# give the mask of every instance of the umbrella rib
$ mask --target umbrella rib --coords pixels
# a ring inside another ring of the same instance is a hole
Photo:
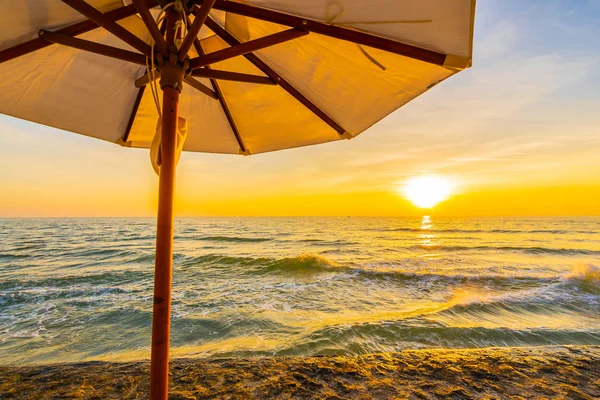
[[[219,102],[228,122],[233,133],[240,148],[241,153],[247,153],[248,151],[241,136],[237,126],[226,101],[223,94],[219,84],[215,78],[209,78],[209,82],[210,81],[217,95]],[[199,56],[204,55],[204,51],[201,45],[200,41],[196,35],[193,39],[193,44],[195,49]],[[212,68],[208,65],[205,69],[209,70]],[[189,16],[188,18],[188,25],[189,23]]]
[[[0,51],[0,64],[52,45],[53,44],[38,37],[34,39],[14,46],[4,50]],[[55,32],[71,36],[77,36],[93,30],[99,27],[94,21],[89,19],[84,21],[68,26]],[[113,20],[118,21],[136,14],[138,12],[133,5],[128,5],[105,13],[104,16]],[[149,5],[156,5],[155,1],[148,0]]]
[[[136,53],[122,49],[101,44],[77,38],[57,32],[53,32],[44,30],[40,30],[38,34],[40,38],[49,42],[63,45],[69,47],[109,57],[141,65],[146,65],[146,57],[142,54]]]
[[[150,75],[150,74],[146,73],[142,76],[136,79],[134,83],[135,87],[140,88],[145,86],[151,82],[160,78],[160,73],[159,71],[155,71],[153,75],[153,80]]]
[[[230,126],[242,153],[247,153],[248,150],[243,141],[240,134],[236,124],[222,92],[218,83],[213,79],[211,79],[211,83],[212,83],[223,111]]]
[[[209,78],[232,81],[259,84],[274,85],[278,84],[268,76],[264,76],[241,73],[203,68],[199,68],[192,71],[192,76],[199,77]]]
[[[202,6],[200,8],[194,7],[194,13],[195,17],[194,21],[189,30],[179,50],[178,59],[181,63],[184,61],[190,49],[201,29],[215,1],[216,0],[208,0],[203,2]],[[188,20],[189,23],[189,17]]]
[[[129,137],[130,132],[132,127],[143,96],[145,90],[145,86],[141,86],[143,87],[140,87],[135,99],[131,114],[130,115],[127,125],[125,133],[122,138],[123,142],[127,142]]]
[[[113,20],[89,4],[82,0],[60,0],[77,11],[125,42],[142,53],[147,56],[151,56],[151,47],[142,40],[124,28]]]
[[[132,0],[133,4],[138,11],[140,16],[147,28],[160,52],[164,57],[167,57],[169,53],[168,50],[167,45],[154,18],[151,14],[145,0]]]
[[[197,80],[189,76],[185,77],[184,78],[184,82],[203,93],[216,100],[218,99],[218,97],[216,93],[212,90]]]
[[[269,22],[288,26],[309,31],[342,40],[348,41],[400,55],[440,66],[445,64],[446,54],[445,54],[400,42],[353,29],[343,27],[263,8],[242,3],[235,1],[217,0],[212,8],[219,10],[258,19]]]
[[[223,61],[231,58],[249,53],[272,46],[310,34],[309,31],[293,28],[288,30],[269,35],[264,37],[252,40],[201,56],[195,58],[190,61],[190,67],[192,70],[211,64]]]
[[[301,103],[332,128],[337,131],[339,135],[344,135],[346,131],[322,110],[300,92],[253,53],[248,53],[243,56],[260,70],[276,82],[288,93]],[[216,21],[209,17],[205,24],[216,34],[231,46],[241,43],[237,39],[224,28],[219,25]]]
[[[192,71],[192,76],[196,77],[231,81],[256,84],[277,85],[277,83],[268,76],[253,75],[228,71],[210,69],[209,66]],[[139,88],[148,84],[151,80],[150,75],[147,73],[135,80],[135,86]],[[160,76],[160,70],[154,73],[154,79],[158,79]]]

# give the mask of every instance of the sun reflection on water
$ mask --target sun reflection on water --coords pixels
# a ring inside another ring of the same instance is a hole
[[[421,248],[431,250],[437,248],[439,245],[439,235],[434,232],[434,225],[432,221],[430,216],[423,216],[421,220],[420,232],[417,234],[418,244]],[[434,257],[439,254],[435,254],[429,253],[424,255],[426,257]]]
[[[429,216],[423,216],[421,222],[421,229],[424,230],[428,230],[432,229],[433,225],[431,221],[431,217]]]

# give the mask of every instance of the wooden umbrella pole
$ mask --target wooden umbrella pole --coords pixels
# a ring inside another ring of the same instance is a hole
[[[172,265],[174,230],[173,205],[176,169],[176,156],[179,94],[181,89],[184,75],[184,65],[176,62],[176,49],[173,45],[174,34],[168,31],[166,43],[171,52],[171,56],[161,62],[161,78],[160,85],[163,91],[162,120],[162,127],[160,151],[161,160],[159,174],[159,195],[157,223],[156,251],[152,330],[150,399],[155,400],[168,400],[168,383],[169,361],[171,295],[172,287]],[[167,14],[167,27],[173,27],[179,14],[170,10]]]
[[[168,395],[168,376],[170,329],[171,293],[172,283],[172,265],[174,226],[173,215],[173,204],[176,168],[175,162],[179,91],[171,87],[164,87],[163,92],[163,108],[161,150],[161,162],[159,180],[159,194],[157,226],[155,270],[152,334],[151,367],[151,400],[166,400]]]

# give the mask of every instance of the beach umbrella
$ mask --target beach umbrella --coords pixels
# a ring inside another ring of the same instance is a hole
[[[0,113],[130,147],[150,148],[151,161],[159,175],[159,187],[151,357],[151,395],[154,400],[167,398],[173,233],[173,197],[177,159],[181,151],[248,155],[357,137],[379,120],[447,78],[471,65],[475,0],[259,0],[237,1],[215,0],[3,0],[0,5]]]

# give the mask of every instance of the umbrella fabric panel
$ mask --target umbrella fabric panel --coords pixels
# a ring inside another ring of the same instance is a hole
[[[249,4],[355,29],[378,35],[405,43],[448,54],[469,58],[471,57],[472,29],[475,7],[475,0],[381,0],[377,2],[377,7],[373,7],[373,0],[248,0],[242,2]]]
[[[145,67],[59,45],[52,45],[35,52],[0,64],[0,113],[65,130],[114,142],[124,135],[137,92],[133,81],[143,74]],[[129,46],[103,29],[96,29],[80,36],[79,38],[129,50],[133,50]],[[149,40],[145,28],[139,18],[133,16],[121,21],[121,24],[144,40]]]
[[[55,30],[85,20],[86,18],[59,0],[1,0],[0,5],[0,15],[2,15],[2,28],[0,32],[0,50],[37,38],[38,29]],[[122,0],[87,0],[87,2],[103,13],[123,6]]]
[[[233,154],[239,154],[240,148],[219,101],[209,97],[184,83],[184,88],[180,95],[180,101],[179,116],[187,119],[188,133],[184,146],[185,151]],[[158,113],[149,85],[145,90],[128,137],[127,146],[149,148],[155,131],[158,118]],[[209,79],[195,78],[200,82],[212,89]],[[159,92],[159,102],[162,103],[162,92]]]
[[[244,143],[252,154],[333,141],[341,138],[339,134],[303,105],[279,86],[263,85],[224,81],[218,81]],[[233,71],[256,75],[264,75],[261,71],[243,57],[237,57],[213,65],[214,69]],[[207,53],[216,51],[229,46],[224,41],[215,36],[202,41],[203,48]]]
[[[312,33],[307,36],[256,52],[258,56],[289,82],[323,110],[353,136],[358,135],[375,123],[437,83],[452,75],[453,71],[435,65],[345,41]],[[250,18],[249,31],[251,38],[264,36],[279,30],[276,25],[256,20]]]

